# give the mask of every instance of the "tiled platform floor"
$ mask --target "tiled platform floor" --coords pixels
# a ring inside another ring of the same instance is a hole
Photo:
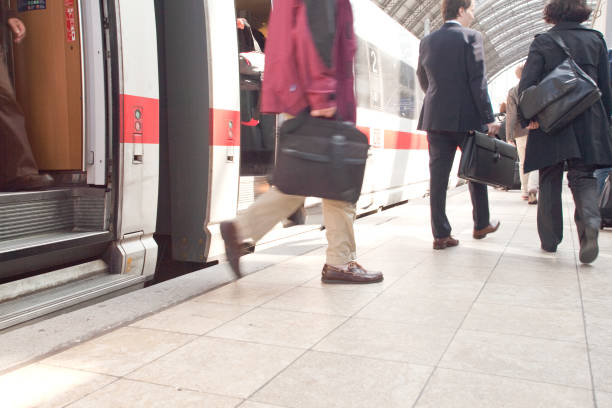
[[[293,407],[437,407],[569,407],[612,407],[612,230],[600,234],[601,257],[590,267],[577,264],[577,238],[571,221],[573,206],[568,191],[565,195],[565,239],[556,255],[540,252],[535,223],[536,208],[527,206],[516,193],[490,192],[492,214],[503,222],[499,232],[479,242],[471,238],[471,208],[466,190],[449,198],[449,214],[461,246],[439,252],[432,251],[427,201],[421,200],[357,221],[359,261],[369,268],[384,270],[385,282],[367,286],[322,285],[319,280],[324,248],[287,260],[182,304],[0,377],[0,398],[2,407],[231,407],[254,408]],[[324,243],[322,232],[309,233],[290,245]]]

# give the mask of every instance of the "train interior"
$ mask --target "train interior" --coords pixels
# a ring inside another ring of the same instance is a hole
[[[7,64],[18,102],[24,113],[29,143],[40,171],[52,175],[55,181],[48,189],[34,191],[0,191],[0,330],[37,316],[43,310],[53,310],[59,304],[66,306],[76,303],[76,299],[100,296],[117,287],[117,278],[109,276],[109,268],[102,258],[112,240],[110,229],[110,191],[107,187],[107,148],[105,81],[91,76],[104,73],[100,2],[80,2],[76,0],[37,2],[13,1],[9,4],[26,26],[27,36],[20,44],[6,45]]]

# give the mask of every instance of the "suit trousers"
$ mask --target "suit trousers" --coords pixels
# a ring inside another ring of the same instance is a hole
[[[452,229],[446,214],[446,201],[449,178],[457,149],[462,149],[467,133],[428,131],[429,148],[430,188],[430,199],[431,225],[434,238],[444,238],[450,236]],[[473,209],[474,229],[482,229],[488,226],[490,222],[487,185],[469,182],[469,188]]]
[[[269,191],[260,196],[247,210],[238,215],[234,221],[236,223],[240,240],[250,239],[257,242],[278,223],[293,213],[304,204],[305,197],[284,194],[273,186]],[[328,243],[326,258],[326,263],[335,266],[341,266],[356,259],[356,248],[353,225],[355,219],[356,209],[355,204],[341,201],[322,199],[324,223],[326,228],[326,236]]]
[[[38,168],[35,161],[27,135],[24,114],[17,102],[14,89],[10,79],[7,65],[4,56],[4,52],[0,50],[0,164],[0,188],[4,184],[13,180],[18,177],[35,174],[38,174]]]
[[[556,165],[540,169],[540,194],[538,204],[538,211],[537,222],[542,248],[550,251],[555,250],[563,238],[562,186],[563,175],[565,163],[561,162]],[[574,217],[580,241],[582,241],[586,228],[599,229],[601,222],[601,217],[598,205],[598,198],[597,181],[593,173],[596,167],[584,164],[580,159],[568,160],[568,179],[575,205],[575,212]]]

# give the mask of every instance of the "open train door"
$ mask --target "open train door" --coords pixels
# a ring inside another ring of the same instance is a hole
[[[155,0],[158,35],[160,86],[160,181],[157,229],[157,238],[163,250],[171,250],[171,258],[176,261],[198,263],[205,263],[209,242],[209,235],[205,227],[208,215],[210,176],[210,125],[208,36],[206,23],[205,4],[203,0],[178,1],[174,0]]]

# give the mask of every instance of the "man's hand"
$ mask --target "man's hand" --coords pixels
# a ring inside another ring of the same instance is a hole
[[[314,117],[320,117],[331,118],[336,114],[337,108],[335,105],[334,107],[323,109],[316,110],[312,110],[310,114]]]
[[[19,19],[14,17],[8,19],[8,24],[13,34],[15,43],[20,43],[26,36],[26,28],[23,22]]]
[[[488,136],[492,137],[496,137],[494,136],[499,133],[501,126],[501,124],[496,122],[491,123],[487,124],[488,132]]]
[[[535,130],[539,129],[540,126],[538,122],[536,121],[531,121],[527,128],[527,129],[531,130]]]

